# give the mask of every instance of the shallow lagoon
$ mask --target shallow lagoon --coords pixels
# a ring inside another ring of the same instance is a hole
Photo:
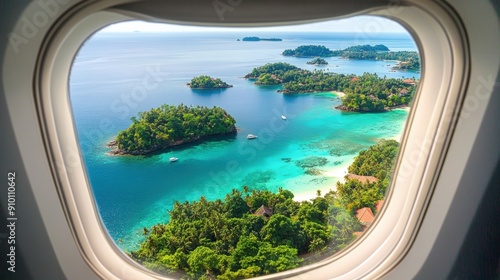
[[[175,200],[197,200],[202,194],[209,199],[221,198],[233,188],[240,188],[244,185],[254,188],[276,190],[280,187],[293,191],[298,199],[306,199],[315,195],[317,189],[326,191],[334,187],[356,154],[382,138],[397,138],[404,126],[408,110],[398,109],[389,112],[368,114],[340,112],[332,108],[340,103],[334,93],[323,93],[299,95],[283,95],[276,92],[277,86],[257,86],[242,77],[256,67],[269,62],[285,61],[305,69],[321,68],[340,73],[352,73],[375,72],[388,77],[419,77],[418,73],[389,71],[394,62],[382,61],[356,61],[328,58],[330,65],[317,67],[305,64],[309,59],[280,56],[283,50],[305,44],[322,44],[334,50],[357,44],[345,34],[309,33],[265,34],[261,37],[282,37],[283,42],[239,42],[235,40],[248,35],[238,33],[208,34],[181,34],[110,33],[98,34],[86,43],[76,58],[70,80],[70,92],[75,121],[87,171],[102,219],[112,238],[126,251],[137,247],[141,238],[141,228],[168,221],[167,211]],[[164,103],[223,107],[236,119],[239,131],[236,136],[224,137],[178,147],[145,157],[120,157],[107,155],[106,143],[130,124],[130,117]],[[208,91],[190,89],[185,85],[192,77],[205,74],[221,78],[235,87],[227,89]],[[381,34],[370,44],[385,44],[392,50],[416,50],[413,41],[405,35]],[[248,133],[259,135],[257,140],[245,139]],[[172,155],[180,159],[175,163],[168,162]],[[288,116],[286,122],[281,119],[281,114]]]

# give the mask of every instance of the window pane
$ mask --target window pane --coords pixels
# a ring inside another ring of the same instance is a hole
[[[249,277],[277,272],[311,263],[339,251],[370,225],[383,203],[411,102],[420,78],[420,62],[414,40],[398,25],[382,18],[358,17],[350,19],[298,26],[244,29],[187,27],[131,22],[113,25],[98,32],[83,45],[74,61],[70,82],[70,96],[81,149],[92,188],[103,223],[117,246],[150,269],[179,276],[186,273],[195,278],[223,276],[228,279]],[[375,25],[386,32],[367,32]]]

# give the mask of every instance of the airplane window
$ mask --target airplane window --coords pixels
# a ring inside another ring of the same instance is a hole
[[[377,17],[361,16],[348,19],[282,27],[236,28],[181,26],[133,21],[111,25],[97,32],[82,45],[74,60],[70,74],[69,91],[75,125],[88,178],[102,222],[112,239],[121,250],[148,269],[171,276],[207,279],[239,279],[269,274],[308,265],[332,255],[346,247],[370,226],[381,209],[392,178],[403,132],[420,78],[420,58],[415,42],[408,32],[395,22]]]

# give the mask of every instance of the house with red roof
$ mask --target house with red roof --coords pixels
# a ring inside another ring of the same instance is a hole
[[[356,216],[362,225],[366,226],[370,225],[373,221],[375,216],[374,215],[371,209],[372,208],[366,207],[359,209],[356,212]]]
[[[349,173],[348,175],[347,173],[347,179],[356,180],[362,183],[374,183],[378,181],[378,180],[376,177],[372,176],[366,176],[354,174]]]
[[[356,216],[359,222],[363,225],[363,229],[362,231],[354,232],[353,234],[357,237],[361,235],[366,229],[374,220],[375,216],[372,211],[370,207],[366,207],[356,210]],[[380,210],[383,205],[384,201],[385,200],[379,200],[374,204],[376,211],[378,214]]]

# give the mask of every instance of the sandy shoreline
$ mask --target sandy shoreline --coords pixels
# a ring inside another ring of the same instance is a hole
[[[345,96],[345,93],[344,92],[336,91],[332,91],[330,92],[336,95],[341,98]]]
[[[348,172],[348,168],[352,163],[355,160],[353,159],[339,166],[332,167],[327,169],[321,169],[323,174],[322,177],[326,177],[335,179],[335,183],[330,183],[319,186],[314,189],[305,190],[301,191],[294,191],[294,201],[307,201],[316,197],[317,195],[317,190],[321,190],[321,196],[323,196],[331,190],[336,191],[336,182],[339,181],[344,182],[344,177]]]
[[[354,162],[354,156],[351,160],[347,160],[344,164],[337,166],[323,169],[321,168],[322,173],[321,177],[325,177],[335,179],[335,183],[331,183],[331,180],[328,184],[321,185],[316,188],[307,190],[295,190],[294,193],[295,194],[294,199],[296,201],[308,201],[315,198],[317,195],[317,190],[321,190],[321,195],[323,196],[331,190],[336,190],[336,182],[339,181],[344,182],[344,176],[348,174],[348,167]],[[401,131],[400,133],[392,137],[386,137],[383,139],[388,139],[395,140],[400,142],[404,131]],[[395,108],[391,110],[403,110],[409,112],[410,108],[408,105],[403,107]],[[344,92],[339,92],[331,91],[340,97],[344,95]]]

